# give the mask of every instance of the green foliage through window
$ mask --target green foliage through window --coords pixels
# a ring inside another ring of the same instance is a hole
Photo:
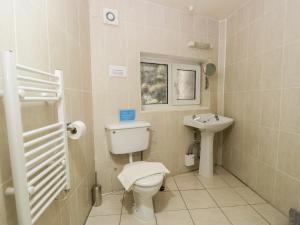
[[[147,63],[142,62],[140,65],[141,67],[141,86],[142,92],[141,90],[142,103],[143,105],[162,104],[168,104],[168,66],[167,64],[163,64]]]

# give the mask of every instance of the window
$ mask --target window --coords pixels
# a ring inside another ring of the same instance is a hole
[[[147,63],[142,62],[141,65],[141,81],[142,87],[141,85],[142,95],[142,104],[144,105],[159,104],[168,104],[168,66],[167,64],[163,64]]]
[[[149,59],[142,59],[140,64],[141,74],[141,96],[142,104],[144,109],[151,109],[160,107],[184,105],[193,105],[200,104],[200,65],[195,65],[172,63],[163,60]]]
[[[200,66],[191,65],[173,64],[172,65],[173,77],[172,75],[173,82],[173,105],[191,105],[200,104]]]

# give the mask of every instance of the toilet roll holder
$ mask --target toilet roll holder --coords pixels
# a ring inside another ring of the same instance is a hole
[[[67,131],[71,133],[72,134],[76,134],[77,133],[77,129],[75,127],[71,127],[69,126],[73,123],[72,122],[68,122],[70,123],[67,123]]]

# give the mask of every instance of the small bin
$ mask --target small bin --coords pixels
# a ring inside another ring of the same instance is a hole
[[[102,203],[102,190],[101,185],[95,185],[92,190],[92,200],[93,206],[97,207],[101,205]]]
[[[195,162],[194,161],[195,159],[194,154],[186,154],[185,157],[185,166],[193,166]]]

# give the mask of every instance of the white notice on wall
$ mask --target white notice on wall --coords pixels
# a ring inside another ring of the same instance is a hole
[[[109,65],[109,76],[112,77],[127,77],[127,67],[123,66],[111,65]]]

